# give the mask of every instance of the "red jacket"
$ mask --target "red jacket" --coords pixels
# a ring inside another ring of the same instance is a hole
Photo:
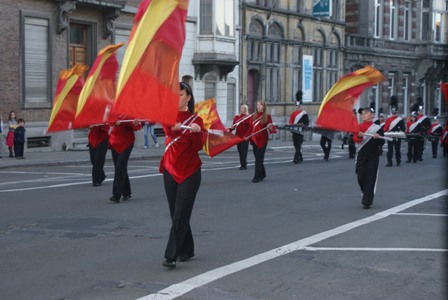
[[[200,117],[196,117],[195,119],[184,124],[188,126],[192,123],[195,123],[201,127],[202,131],[197,133],[192,133],[191,131],[182,129],[174,131],[169,126],[163,126],[166,138],[166,149],[160,163],[159,170],[161,174],[166,170],[174,179],[179,184],[192,175],[201,167],[202,163],[198,152],[203,148],[206,138],[206,131],[204,128],[202,119]],[[178,114],[176,122],[182,123],[192,116],[191,112],[186,111],[184,112],[178,112]]]
[[[88,139],[90,145],[94,148],[95,148],[102,142],[108,139],[109,135],[109,129],[110,129],[109,125],[103,125],[99,126],[95,126],[91,127],[89,132]]]
[[[270,115],[267,115],[267,121],[266,123],[262,123],[260,118],[262,114],[263,113],[257,113],[255,120],[252,125],[252,134],[256,133],[257,131],[258,133],[251,137],[251,142],[255,144],[257,148],[261,148],[267,145],[269,136],[269,133],[276,133],[276,127],[274,126],[269,129],[258,132],[269,124],[273,124],[272,119]]]
[[[126,149],[134,143],[135,139],[134,131],[141,130],[141,124],[136,125],[132,122],[123,122],[119,125],[115,125],[110,133],[109,140],[109,146],[119,153],[123,152]]]
[[[250,135],[252,130],[252,116],[248,117],[250,115],[244,114],[239,114],[234,117],[233,124],[235,124],[239,121],[245,118],[247,118],[236,126],[236,130],[235,134],[239,137],[244,138]]]

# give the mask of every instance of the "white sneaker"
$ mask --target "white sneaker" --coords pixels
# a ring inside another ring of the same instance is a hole
[[[146,149],[149,147],[147,146],[142,147],[145,149]]]
[[[157,143],[156,142],[155,147],[159,147],[159,144]]]

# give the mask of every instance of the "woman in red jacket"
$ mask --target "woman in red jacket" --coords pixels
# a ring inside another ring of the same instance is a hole
[[[178,113],[176,122],[174,126],[163,126],[166,138],[166,145],[165,152],[160,163],[160,172],[163,173],[164,182],[172,223],[169,239],[165,251],[165,260],[162,265],[171,269],[175,269],[178,257],[180,261],[185,261],[194,256],[194,243],[190,224],[190,220],[195,199],[197,193],[201,182],[201,161],[198,153],[203,147],[205,142],[206,132],[204,128],[202,119],[194,114],[194,99],[191,88],[188,84],[181,82],[180,85]],[[181,125],[190,127],[184,130]]]
[[[259,100],[256,107],[258,112],[253,116],[252,131],[253,136],[251,138],[251,142],[255,159],[255,173],[252,182],[257,183],[263,180],[266,176],[264,164],[264,158],[269,136],[269,133],[276,133],[276,129],[273,125],[272,119],[270,115],[266,111],[266,106],[265,101]]]
[[[107,153],[108,146],[109,132],[109,125],[94,125],[89,127],[90,129],[88,138],[89,144],[88,143],[89,149],[90,159],[92,166],[92,186],[101,186],[102,182],[105,180],[106,176],[104,171],[105,157]]]
[[[113,187],[113,195],[109,200],[116,203],[120,202],[120,198],[123,196],[123,201],[128,201],[131,197],[131,189],[127,167],[129,158],[132,151],[135,139],[134,131],[142,129],[140,121],[126,122],[117,121],[110,134],[109,143],[115,168]]]

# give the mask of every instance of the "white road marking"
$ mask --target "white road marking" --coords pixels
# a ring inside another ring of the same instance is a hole
[[[222,267],[217,268],[193,277],[184,281],[170,286],[153,294],[147,295],[137,300],[162,299],[173,299],[181,296],[193,290],[229,275],[290,253],[296,251],[305,249],[311,245],[369,223],[377,221],[419,204],[447,195],[448,190],[444,190],[439,192],[417,199],[405,203],[376,214],[335,228],[297,241],[271,250],[248,258]]]
[[[435,214],[419,213],[398,213],[395,215],[412,216],[424,216],[441,217],[448,217],[448,214]]]
[[[425,248],[367,248],[345,247],[304,247],[303,250],[314,251],[370,251],[375,252],[390,251],[415,252],[448,252],[448,249]]]

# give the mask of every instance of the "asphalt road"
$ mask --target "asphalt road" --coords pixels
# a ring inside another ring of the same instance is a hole
[[[90,166],[86,164],[69,166],[33,167],[0,170],[0,299],[10,299],[219,299],[446,299],[447,241],[447,226],[448,213],[445,171],[447,166],[444,158],[432,159],[426,149],[423,162],[387,168],[382,156],[376,197],[371,210],[362,209],[360,192],[354,172],[354,161],[347,158],[347,150],[333,149],[330,161],[325,162],[319,148],[305,148],[303,164],[292,165],[292,147],[279,147],[266,153],[267,178],[261,183],[250,183],[253,176],[253,156],[249,152],[250,164],[248,171],[239,171],[236,151],[226,152],[212,159],[203,157],[202,183],[195,205],[191,223],[196,245],[196,255],[191,261],[178,263],[176,270],[166,270],[161,264],[170,226],[169,214],[157,160],[132,160],[129,166],[133,196],[129,202],[113,203],[107,200],[111,196],[113,169],[109,162],[106,168],[108,180],[100,187],[92,187],[90,181]]]

